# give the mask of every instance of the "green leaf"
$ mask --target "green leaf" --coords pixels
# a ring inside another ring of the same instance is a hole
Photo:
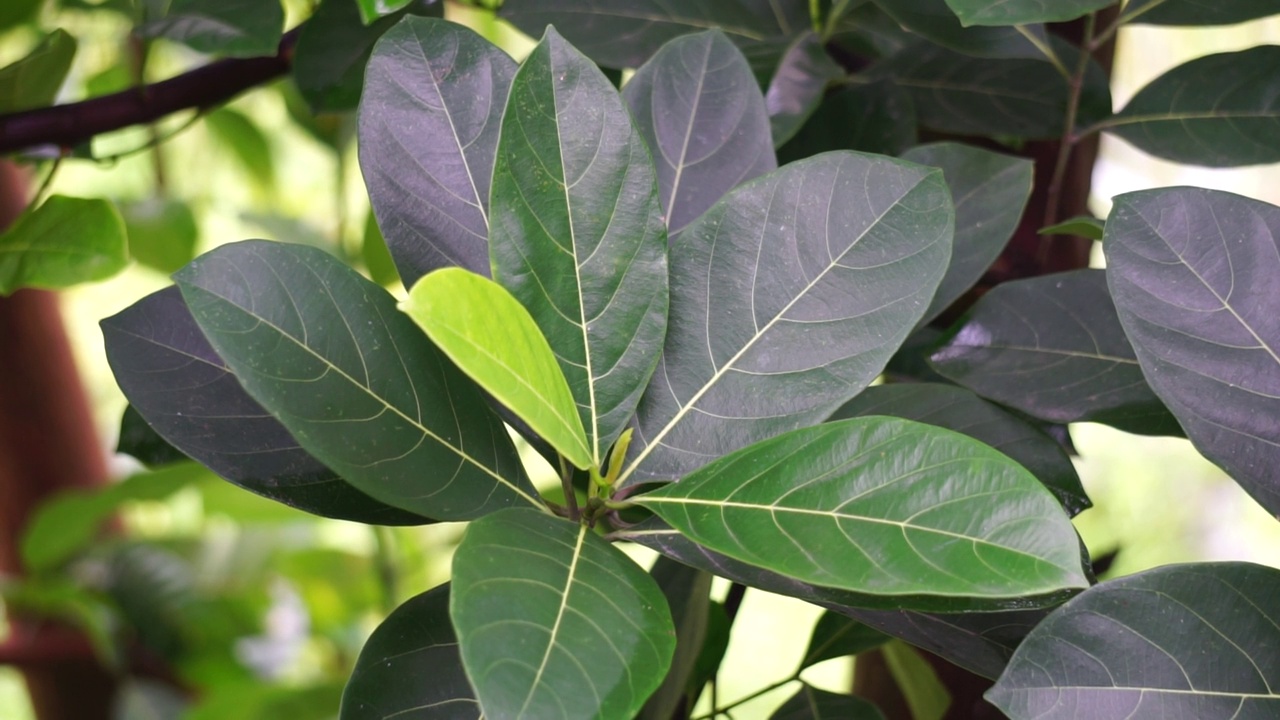
[[[898,155],[917,142],[917,126],[915,110],[910,94],[890,81],[883,80],[843,88],[827,94],[816,111],[790,141],[778,149],[779,163],[786,164],[831,150],[849,150],[888,155]]]
[[[736,189],[677,237],[671,250],[671,322],[660,364],[639,408],[638,427],[623,479],[633,483],[646,479],[673,480],[723,454],[791,429],[819,422],[873,380],[923,312],[945,270],[950,253],[953,213],[941,172],[894,159],[840,151],[793,163]]]
[[[205,124],[216,139],[226,147],[262,190],[270,192],[275,188],[275,169],[270,142],[260,128],[243,113],[224,107],[204,115]]]
[[[363,22],[367,25],[386,15],[394,13],[402,9],[415,0],[356,0],[359,8]]]
[[[638,720],[670,720],[679,712],[693,707],[697,697],[690,698],[690,686],[697,669],[697,662],[706,644],[711,607],[710,596],[712,577],[709,573],[688,566],[660,555],[649,573],[664,595],[672,615],[676,634],[676,647],[670,668],[661,685],[647,701],[638,716]]]
[[[1046,34],[1042,24],[1026,25],[1022,28],[1000,27],[964,26],[945,0],[874,0],[876,5],[904,27],[936,44],[966,55],[988,58],[1011,58],[1044,59],[1044,54],[1036,45],[1046,43]]]
[[[803,683],[801,689],[781,706],[770,716],[770,720],[883,720],[884,716],[876,706],[865,700],[854,696],[834,693],[815,688]]]
[[[991,290],[976,303],[950,339],[930,357],[930,363],[941,375],[987,398],[1042,420],[1058,423],[1099,422],[1142,434],[1180,434],[1180,428],[1145,380],[1135,354],[1116,313],[1102,270],[1079,270],[1005,283]]]
[[[1215,2],[1211,0],[1133,0],[1125,6],[1125,15],[1134,17],[1128,22],[1144,24],[1198,26],[1231,25],[1280,13],[1280,8],[1274,0],[1234,0],[1230,2]]]
[[[1280,486],[1275,469],[1280,466],[1280,426],[1275,422],[1280,402],[1280,207],[1224,192],[1194,188],[1173,188],[1118,195],[1106,228],[1107,279],[1125,331],[1132,342],[1146,380],[1174,414],[1199,452],[1225,470],[1271,513],[1280,513]]]
[[[914,648],[900,641],[892,641],[882,648],[885,661],[915,720],[943,720],[951,704],[951,697],[946,685],[941,682],[931,664],[922,657]]]
[[[1033,630],[1014,655],[1009,667],[985,697],[1015,720],[1034,718],[1050,720],[1086,717],[1098,720],[1197,720],[1201,718],[1234,718],[1238,720],[1262,720],[1280,715],[1280,694],[1275,685],[1280,673],[1280,612],[1275,599],[1280,596],[1280,570],[1246,563],[1234,562],[1167,566],[1099,584],[1066,604]]]
[[[557,450],[563,456],[581,470],[599,466],[594,464],[572,394],[554,353],[528,311],[506,289],[491,280],[461,268],[445,268],[426,275],[413,286],[408,299],[399,305],[459,368]]]
[[[765,97],[765,104],[769,115],[774,146],[779,147],[791,139],[814,112],[822,100],[828,84],[845,76],[845,70],[827,55],[821,37],[810,31],[799,36],[788,49],[773,76]]]
[[[1152,155],[1182,163],[1215,167],[1226,167],[1279,162],[1280,143],[1275,142],[1280,128],[1280,46],[1265,45],[1242,51],[1204,56],[1174,68],[1142,88],[1119,113],[1098,125]]]
[[[440,354],[408,317],[396,311],[393,297],[322,250],[261,240],[224,245],[204,255],[175,275],[187,304],[205,336],[248,393],[281,421],[303,448],[369,496],[391,505],[440,520],[471,519],[513,504],[542,505],[519,464],[516,452],[500,421],[488,410],[478,389]]]
[[[595,65],[551,29],[515,75],[501,128],[491,192],[490,252],[495,276],[530,312],[555,353],[575,399],[588,442],[591,464],[600,468],[605,453],[631,419],[641,393],[654,370],[667,324],[667,261],[666,232],[649,152],[615,89]]]
[[[158,468],[189,459],[188,457],[158,434],[146,421],[136,408],[129,404],[122,415],[116,452],[129,455],[150,468]]]
[[[223,56],[246,57],[275,55],[283,31],[284,11],[279,0],[173,0],[163,18],[146,24],[139,31],[143,37],[161,37],[182,43],[200,52]]]
[[[1001,253],[1016,229],[1031,193],[1034,164],[1029,160],[993,152],[968,145],[946,142],[915,147],[903,154],[902,159],[941,169],[951,194],[956,213],[955,230],[951,262],[932,301],[917,327],[935,318],[976,283]]]
[[[374,212],[371,208],[366,216],[361,243],[361,260],[371,279],[376,283],[385,287],[396,284],[400,277],[377,222]]]
[[[440,19],[408,17],[391,28],[375,47],[367,69],[364,100],[359,114],[360,162],[372,204],[407,288],[431,270],[455,264],[488,277],[490,270],[487,208],[500,120],[516,64],[508,55],[469,29]]]
[[[44,0],[10,0],[0,7],[0,31],[6,30],[14,26],[31,20]]]
[[[677,482],[634,498],[695,542],[723,555],[808,583],[880,596],[924,595],[981,598],[1010,598],[1087,587],[1074,530],[1055,500],[1032,475],[997,451],[951,431],[900,419],[875,417],[840,421],[791,432],[726,456]]]
[[[1037,234],[1044,235],[1071,235],[1094,240],[1102,240],[1104,233],[1104,221],[1087,215],[1080,215],[1050,226],[1039,229]]]
[[[945,0],[964,25],[1004,26],[1033,23],[1070,21],[1087,14],[1115,4],[1116,0]]]
[[[107,200],[77,198],[55,195],[50,197],[38,208],[24,215],[0,237],[0,296],[24,287],[62,289],[81,283],[105,279],[122,270],[128,262],[125,225],[116,208]]]
[[[487,718],[594,718],[626,720],[633,717],[667,673],[675,645],[675,631],[663,595],[652,579],[622,553],[584,526],[522,508],[492,514],[471,524],[454,556],[451,613],[460,644],[463,662]]]
[[[735,186],[776,168],[768,116],[762,96],[745,58],[719,29],[680,37],[666,44],[636,72],[622,90],[638,129],[648,146],[656,166],[658,186],[669,232],[673,237]]]
[[[381,623],[363,647],[342,697],[339,720],[383,720],[390,717],[411,717],[415,720],[478,720],[482,714],[463,668],[456,635],[449,616],[450,587],[446,584],[406,601]]]
[[[169,275],[194,258],[199,237],[199,230],[196,219],[189,205],[179,201],[154,198],[137,202],[120,204],[119,209],[127,231],[129,254],[140,263]]]
[[[820,617],[813,630],[809,644],[800,663],[800,670],[827,660],[855,655],[880,646],[889,639],[887,635],[845,615],[832,611],[828,611]]]
[[[49,105],[53,103],[71,67],[77,45],[75,38],[63,30],[59,29],[49,34],[27,56],[0,69],[0,113],[10,113]]]

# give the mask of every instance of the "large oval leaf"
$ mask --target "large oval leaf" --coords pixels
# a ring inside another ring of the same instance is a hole
[[[445,268],[426,275],[414,285],[407,300],[399,305],[452,361],[573,464],[583,470],[593,467],[584,432],[571,392],[552,351],[526,309],[499,284],[462,268]]]
[[[1134,0],[1125,6],[1126,15],[1133,16],[1130,22],[1152,24],[1198,26],[1235,24],[1280,13],[1280,6],[1273,0],[1234,0],[1230,2],[1215,2],[1211,0]]]
[[[1280,207],[1228,193],[1195,188],[1176,188],[1118,195],[1105,231],[1104,246],[1108,263],[1107,276],[1124,329],[1132,342],[1147,381],[1181,423],[1198,451],[1225,470],[1272,514],[1280,514],[1280,422],[1280,228]]]
[[[576,400],[594,465],[599,466],[605,452],[625,427],[656,364],[666,326],[667,294],[666,234],[650,156],[617,92],[596,66],[551,29],[522,66],[514,79],[501,129],[491,195],[490,248],[494,277],[527,307],[556,354]]]
[[[667,673],[675,645],[675,633],[664,597],[652,578],[627,557],[588,528],[527,509],[509,509],[471,523],[454,557],[451,613],[458,635],[464,664],[487,718],[591,718],[630,720]]]
[[[1263,720],[1280,716],[1280,605],[1280,570],[1246,563],[1205,563],[1165,567],[1097,585],[1058,609],[1028,635],[994,688],[986,697],[1015,720],[1087,718],[1094,720],[1201,720],[1207,718]]]
[[[382,525],[422,524],[427,519],[377,501],[350,485],[302,448],[286,428],[241,387],[199,328],[175,286],[148,295],[120,313],[101,321],[107,358],[119,386],[135,410],[162,439],[231,482],[250,491],[301,510],[328,517]]]
[[[1243,51],[1205,56],[1177,67],[1147,84],[1119,113],[1098,125],[1153,155],[1183,163],[1219,167],[1272,163],[1280,161],[1280,85],[1280,46],[1260,46]]]
[[[208,340],[250,395],[279,419],[305,449],[367,494],[388,504],[441,520],[469,519],[519,502],[542,506],[522,469],[506,429],[487,407],[477,387],[442,356],[407,316],[397,312],[392,296],[328,254],[315,248],[274,242],[248,241],[221,247],[200,257],[174,276],[191,311]]]
[[[1001,284],[981,298],[952,337],[929,360],[941,375],[985,397],[1045,421],[1060,423],[1093,421],[1144,434],[1181,434],[1177,423],[1145,381],[1136,356],[1122,328],[1102,270],[1080,270]]]
[[[381,623],[362,648],[344,692],[339,716],[341,720],[385,720],[392,717],[416,720],[478,720],[483,717],[462,665],[457,639],[449,615],[449,585],[445,584],[406,601]]]
[[[516,64],[509,56],[468,28],[442,20],[409,16],[400,21],[378,41],[368,65],[359,117],[359,144],[361,168],[380,227],[406,287],[430,270],[456,264],[484,276],[489,274],[487,205],[500,119]]]
[[[1069,21],[1114,4],[1114,0],[945,0],[964,25],[1005,26],[1033,23]]]
[[[837,151],[794,163],[738,188],[677,237],[672,248],[670,326],[659,367],[638,409],[638,427],[623,480],[675,479],[721,455],[788,430],[819,422],[873,380],[926,308],[948,263],[953,223],[952,205],[940,172],[894,159]]]
[[[718,30],[684,36],[671,41],[638,70],[622,91],[635,119],[636,127],[650,148],[656,166],[659,189],[669,231],[673,236],[714,204],[731,188],[777,167],[770,138],[769,119],[760,90],[742,53]]]
[[[840,421],[791,432],[731,454],[676,482],[634,498],[695,542],[733,558],[809,583],[874,595],[895,596],[924,595],[985,598],[1010,598],[1086,587],[1076,533],[1052,495],[1024,469],[991,448],[951,431],[895,418],[872,417]]]
[[[874,0],[875,4],[904,27],[934,43],[966,55],[990,58],[1019,58],[1040,59],[1045,56],[1030,38],[1042,43],[1046,37],[1043,25],[1032,25],[1021,28],[1005,27],[963,26],[956,14],[948,5],[946,0]]]

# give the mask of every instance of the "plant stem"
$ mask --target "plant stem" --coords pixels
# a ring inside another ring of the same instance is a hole
[[[1060,195],[1072,152],[1079,138],[1075,133],[1075,129],[1084,80],[1092,54],[1088,48],[1092,47],[1096,13],[1090,13],[1086,18],[1080,59],[1074,72],[1069,79],[1069,94],[1063,133],[1060,140],[1057,157],[1048,191],[1045,214],[1043,220],[1046,226],[1053,225],[1059,222]],[[1045,242],[1040,248],[1039,253],[1041,262],[1047,260],[1049,243]]]
[[[60,153],[55,157],[47,174],[19,217],[25,216],[33,211],[39,204],[42,198],[48,191],[64,157],[64,153]]]
[[[1091,53],[1095,51],[1104,44],[1122,27],[1141,15],[1163,4],[1167,0],[1149,0],[1151,1],[1130,12],[1120,13],[1112,23],[1086,44],[1086,50]]]
[[[578,521],[581,515],[572,481],[574,472],[573,466],[569,464],[563,456],[559,456],[560,474],[562,485],[562,490],[565,497],[565,503],[571,520]],[[594,482],[590,485],[594,489]]]
[[[714,707],[710,713],[693,718],[693,720],[710,720],[726,713],[731,710],[791,683],[799,681],[799,672],[775,682],[721,707]]]
[[[374,553],[375,568],[382,593],[382,608],[385,614],[389,614],[398,606],[400,572],[398,562],[395,556],[396,541],[391,528],[374,525],[372,529],[375,542]]]

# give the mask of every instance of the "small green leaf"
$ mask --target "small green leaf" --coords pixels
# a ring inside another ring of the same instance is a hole
[[[995,599],[1044,594],[1087,586],[1075,532],[1053,496],[1027,471],[993,449],[951,431],[894,418],[873,417],[840,421],[794,431],[740,450],[710,464],[679,481],[634,498],[637,503],[654,511],[684,535],[715,552],[807,583],[881,596],[924,595]]]
[[[0,239],[0,295],[5,295],[23,287],[58,289],[110,277],[124,268],[128,261],[125,225],[117,209],[107,200],[75,198],[53,195],[35,210],[21,217]]]
[[[361,243],[361,260],[371,279],[376,283],[385,287],[393,286],[400,278],[399,274],[380,229],[374,212],[370,210],[366,217]]]
[[[129,455],[150,468],[157,468],[186,460],[187,456],[159,435],[147,422],[134,406],[130,405],[125,408],[121,421],[116,452]]]
[[[506,289],[491,280],[461,268],[445,268],[425,275],[412,287],[408,299],[399,305],[457,366],[555,448],[564,457],[582,470],[595,466],[574,400],[554,353],[528,311]]]
[[[845,76],[845,71],[826,52],[822,39],[814,32],[806,32],[798,37],[788,49],[773,76],[765,96],[765,104],[769,115],[774,146],[779,147],[791,139],[819,106],[828,84]]]
[[[710,574],[660,555],[649,573],[665,596],[673,618],[677,639],[676,648],[671,667],[662,684],[646,702],[636,720],[669,720],[682,708],[692,707],[696,698],[688,698],[691,683],[697,668],[697,662],[705,647],[711,608],[710,594],[712,578]]]
[[[139,31],[145,37],[161,37],[182,43],[200,52],[223,56],[246,57],[275,55],[283,31],[284,11],[279,0],[173,0],[164,17],[146,24]]]
[[[52,104],[70,69],[77,45],[75,38],[59,28],[51,33],[25,57],[0,69],[0,113],[10,113]]]
[[[855,655],[880,646],[889,640],[889,636],[850,617],[833,611],[828,611],[821,616],[812,633],[810,641],[800,664],[800,670],[827,660]]]
[[[367,25],[386,15],[397,12],[416,0],[356,0],[363,22]]]
[[[262,190],[271,192],[275,186],[275,169],[270,142],[260,128],[244,114],[229,108],[224,107],[207,114],[204,119],[209,130],[234,156]]]
[[[1089,13],[1115,4],[1116,0],[945,0],[964,25],[1005,26],[1034,23],[1070,21]]]
[[[173,273],[194,258],[199,235],[199,231],[195,217],[188,204],[179,201],[154,198],[138,202],[121,204],[119,208],[127,230],[130,255],[140,263],[166,274]]]
[[[882,651],[890,672],[907,703],[914,720],[943,720],[951,704],[950,693],[938,677],[932,666],[911,646],[897,639],[883,646]]]
[[[875,705],[865,700],[854,696],[829,692],[804,684],[797,694],[791,697],[770,716],[770,720],[883,720],[884,716]]]
[[[675,645],[675,632],[665,599],[653,579],[625,555],[586,527],[527,509],[509,509],[472,522],[454,556],[451,613],[465,667],[487,718],[600,718],[604,720],[630,720],[667,674]]]
[[[1105,225],[1103,220],[1086,215],[1082,215],[1071,218],[1059,223],[1042,228],[1037,233],[1041,235],[1068,235],[1082,237],[1093,240],[1101,240],[1103,237]]]

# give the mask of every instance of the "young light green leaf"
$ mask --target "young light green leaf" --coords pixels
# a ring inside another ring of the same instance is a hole
[[[1072,235],[1093,240],[1102,240],[1104,233],[1104,221],[1087,215],[1082,215],[1071,218],[1059,223],[1042,228],[1036,232],[1041,235]]]
[[[0,237],[0,295],[5,295],[23,287],[61,289],[80,283],[104,279],[120,271],[128,262],[125,226],[120,214],[110,202],[102,199],[85,199],[54,195],[33,211],[23,216]]]
[[[9,113],[49,105],[53,103],[71,67],[77,45],[75,38],[63,30],[57,29],[51,33],[25,57],[0,69],[0,112]]]
[[[163,18],[147,24],[139,30],[144,37],[162,37],[182,43],[200,52],[225,56],[248,57],[274,55],[283,32],[284,12],[279,0],[173,0]]]
[[[884,645],[882,649],[885,661],[895,682],[905,699],[913,717],[917,720],[943,720],[951,704],[951,697],[946,685],[941,682],[933,666],[920,655],[918,651],[908,644],[895,640]]]
[[[387,504],[440,520],[471,519],[513,504],[543,505],[519,464],[518,457],[502,423],[488,409],[478,388],[445,358],[407,316],[396,311],[393,297],[329,254],[318,249],[275,242],[249,241],[222,246],[200,257],[174,276],[188,305],[205,336],[248,393],[286,427],[302,447],[363,492]]]
[[[593,467],[586,436],[572,395],[554,354],[529,313],[503,286],[462,268],[445,268],[425,275],[412,287],[408,299],[399,305],[458,367],[556,449],[564,457],[582,470]]]
[[[625,555],[586,527],[530,510],[510,508],[471,523],[454,557],[451,614],[458,635],[463,662],[487,718],[600,718],[604,720],[631,720],[668,671],[675,645],[675,633],[664,597],[652,578]]]
[[[1035,23],[1062,22],[1073,20],[1089,13],[1115,4],[1116,0],[946,0],[963,25],[1006,26]]]
[[[616,91],[595,65],[551,29],[517,72],[502,121],[490,201],[490,249],[494,278],[508,289],[529,311],[557,357],[578,406],[593,466],[601,466],[605,453],[631,419],[640,396],[655,367],[667,327],[667,260],[666,231],[649,153]]]
[[[367,25],[386,15],[399,11],[414,0],[357,0],[363,22]]]
[[[124,221],[128,237],[129,254],[140,263],[167,274],[174,272],[194,258],[199,237],[199,230],[196,219],[189,205],[180,201],[155,198],[120,205],[119,210]]]
[[[822,39],[814,32],[806,32],[798,37],[788,49],[773,76],[765,96],[765,103],[769,116],[774,147],[780,147],[794,136],[814,112],[822,100],[828,84],[845,76],[845,71],[826,52]]]
[[[794,431],[735,452],[674,483],[633,498],[694,541],[718,553],[807,583],[879,596],[923,595],[978,598],[1011,598],[1088,587],[1075,532],[1053,496],[1026,470],[991,448],[952,431],[894,418],[872,417],[840,421]]]

